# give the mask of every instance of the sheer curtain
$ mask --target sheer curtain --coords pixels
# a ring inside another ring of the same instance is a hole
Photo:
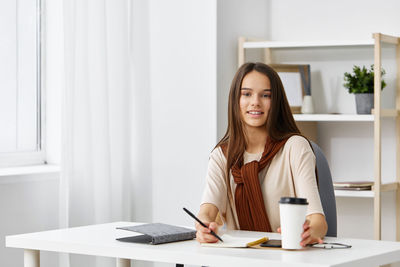
[[[60,188],[60,227],[69,227],[123,220],[132,220],[131,196],[130,141],[131,114],[130,110],[131,88],[132,90],[129,38],[129,0],[64,0],[65,85],[63,104],[62,169]],[[74,255],[71,259],[71,266],[109,266],[108,259],[81,258],[77,261]],[[61,261],[61,266],[69,266],[69,258],[65,256]]]

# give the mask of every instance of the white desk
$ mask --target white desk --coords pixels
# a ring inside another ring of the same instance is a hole
[[[124,222],[112,223],[65,229],[9,236],[6,237],[6,247],[25,249],[25,267],[39,267],[39,250],[110,257],[117,258],[117,266],[125,267],[129,265],[130,259],[209,266],[280,266],[285,267],[294,266],[298,267],[347,266],[355,267],[376,266],[400,261],[400,242],[377,241],[371,240],[326,238],[326,241],[350,244],[354,247],[347,249],[333,249],[333,250],[310,248],[300,251],[286,251],[277,249],[263,250],[259,249],[217,248],[208,248],[202,247],[194,240],[158,245],[150,245],[130,243],[116,241],[115,238],[120,237],[132,236],[136,233],[114,229],[120,226],[134,225],[136,223]],[[279,238],[279,234],[273,233],[263,233],[239,231],[234,231],[229,234],[252,237],[268,236],[270,238]]]

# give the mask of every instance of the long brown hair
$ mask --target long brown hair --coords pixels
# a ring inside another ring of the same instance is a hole
[[[244,63],[237,71],[234,77],[230,88],[228,108],[228,126],[225,134],[215,147],[221,146],[224,150],[227,161],[226,175],[228,188],[230,188],[229,177],[229,172],[232,166],[237,163],[241,166],[243,163],[243,154],[246,148],[246,140],[243,122],[240,115],[240,109],[239,102],[241,94],[241,90],[242,82],[245,76],[252,71],[256,71],[265,75],[269,78],[271,86],[271,103],[265,127],[269,138],[274,141],[278,141],[284,139],[293,134],[301,134],[294,120],[284,89],[283,85],[279,76],[271,67],[263,63]]]

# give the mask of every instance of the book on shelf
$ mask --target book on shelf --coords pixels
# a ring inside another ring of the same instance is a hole
[[[370,181],[347,181],[343,182],[333,182],[334,189],[337,190],[352,190],[356,191],[367,190],[372,190],[372,186],[374,185],[374,182]]]

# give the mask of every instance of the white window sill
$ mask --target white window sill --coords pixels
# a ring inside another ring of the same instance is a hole
[[[55,173],[55,174],[60,172],[60,165],[44,164],[42,165],[24,166],[14,167],[0,168],[0,177],[17,176],[27,175],[44,174]]]

